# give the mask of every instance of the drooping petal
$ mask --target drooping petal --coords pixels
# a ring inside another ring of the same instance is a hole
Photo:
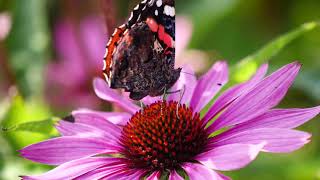
[[[228,145],[220,146],[216,147],[209,151],[200,154],[195,157],[195,159],[207,167],[211,169],[226,171],[234,170],[242,168],[249,164],[250,162],[254,160],[262,148],[263,148],[264,144],[253,145],[247,144],[226,144]]]
[[[208,132],[211,133],[221,128],[225,127],[230,126],[244,122],[256,117],[266,112],[271,108],[278,104],[284,96],[291,85],[297,74],[301,66],[298,62],[294,62],[285,66],[264,79],[260,82],[251,90],[245,94],[240,97],[226,109],[208,129]]]
[[[147,180],[159,180],[161,176],[161,172],[160,171],[156,171],[154,172],[149,176],[145,179]]]
[[[27,176],[21,177],[25,180],[45,180],[43,179],[50,180],[57,180],[72,179],[82,175],[98,168],[103,166],[120,163],[122,159],[116,158],[111,158],[91,157],[93,158],[89,158],[79,159],[65,163],[57,167],[52,170],[45,173],[41,175],[35,176]]]
[[[191,99],[193,92],[197,83],[196,77],[194,72],[191,67],[187,66],[184,66],[180,74],[180,78],[179,79],[173,87],[172,87],[170,91],[176,91],[180,90],[182,92],[178,92],[170,94],[168,98],[168,101],[174,100],[175,101],[180,101],[181,98],[181,103],[184,104],[188,103]]]
[[[253,88],[256,84],[262,80],[266,73],[268,68],[268,64],[263,64],[257,71],[253,76],[251,79],[244,83],[236,85],[232,87],[223,93],[222,94],[215,102],[203,118],[203,120],[205,124],[208,122],[215,116],[229,105],[239,97]]]
[[[115,103],[115,104],[132,114],[139,110],[139,107],[134,104],[128,100],[119,95],[113,90],[109,88],[107,84],[103,79],[99,78],[95,78],[93,83],[95,92],[98,97],[109,102]]]
[[[131,114],[124,112],[107,112],[97,111],[86,109],[82,109],[74,111],[73,110],[73,115],[83,114],[92,115],[92,117],[90,118],[90,122],[92,118],[94,119],[97,117],[101,117],[106,120],[114,124],[118,125],[122,125],[122,126],[126,125],[131,116]]]
[[[66,162],[77,159],[95,155],[102,153],[119,152],[121,149],[121,147],[117,147],[117,144],[114,145],[107,142],[96,137],[90,137],[82,138],[71,136],[65,136],[61,137],[55,138],[35,144],[31,145],[19,150],[20,154],[25,158],[33,161],[51,165],[59,165]]]
[[[186,172],[189,177],[190,180],[224,180],[218,173],[211,169],[203,165],[196,163],[184,163],[182,166],[182,167]]]
[[[184,180],[184,178],[179,175],[176,171],[177,170],[172,170],[170,171],[169,180]]]
[[[210,101],[221,88],[227,83],[228,79],[228,70],[227,63],[223,61],[217,61],[207,73],[200,78],[195,89],[189,106],[193,108],[195,112],[199,112],[206,104],[210,102]]]
[[[286,128],[290,129],[295,128],[303,124],[314,117],[320,113],[320,106],[317,106],[317,107],[301,109],[274,109],[267,112],[266,113],[251,120],[237,125],[229,130],[225,133],[219,135],[219,137],[226,135],[230,136],[234,133],[235,133],[252,129],[263,128]]]
[[[262,128],[260,129],[253,129],[241,132],[234,133],[229,136],[227,131],[223,133],[227,134],[226,135],[214,137],[210,140],[211,148],[224,145],[236,143],[251,144],[258,144],[265,143],[265,145],[261,150],[266,152],[281,153],[286,153],[291,152],[300,148],[311,140],[308,139],[312,136],[308,133],[300,131],[288,129],[274,128]]]

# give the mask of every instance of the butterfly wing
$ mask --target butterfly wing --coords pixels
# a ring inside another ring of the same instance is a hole
[[[131,29],[138,25],[147,24],[149,28],[152,32],[157,40],[152,45],[157,52],[161,54],[165,54],[168,60],[167,62],[174,64],[175,44],[175,15],[174,0],[143,0],[137,5],[133,9],[127,22],[116,29],[110,38],[106,48],[106,52],[104,58],[104,64],[103,71],[105,78],[111,88],[114,78],[112,74],[114,74],[115,64],[117,64],[118,59],[114,59],[114,55],[117,50],[117,46],[124,36],[128,37],[128,32],[132,32]]]

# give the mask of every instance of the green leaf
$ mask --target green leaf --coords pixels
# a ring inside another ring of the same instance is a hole
[[[38,99],[29,99],[28,101],[24,101],[22,97],[18,95],[14,95],[10,100],[10,106],[4,117],[1,120],[1,127],[8,131],[1,133],[8,142],[13,148],[11,149],[19,149],[27,145],[44,140],[56,134],[54,127],[51,122],[44,126],[43,127],[44,122],[40,122],[41,126],[34,126],[34,122],[29,124],[28,123],[38,119],[45,119],[51,116],[48,106]],[[20,131],[13,131],[10,129],[16,129],[16,127]],[[24,131],[21,130],[24,129]]]
[[[250,77],[257,69],[262,63],[264,63],[269,60],[278,53],[291,42],[295,39],[312,30],[319,26],[319,23],[315,22],[309,22],[304,24],[303,24],[299,27],[285,34],[284,34],[268,43],[259,50],[256,52],[240,60],[231,70],[231,76],[230,81],[232,84],[242,82],[250,78]]]
[[[53,117],[48,119],[37,121],[31,121],[24,123],[17,124],[11,127],[2,127],[2,129],[4,132],[23,131],[27,131],[35,133],[38,133],[46,135],[50,134],[53,132],[53,128],[52,128],[59,119],[60,118]]]

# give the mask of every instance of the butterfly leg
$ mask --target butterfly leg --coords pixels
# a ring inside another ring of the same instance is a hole
[[[162,97],[162,101],[165,101],[167,99],[168,91],[167,93],[167,89],[168,88],[164,87],[164,91],[162,92],[164,92]]]
[[[179,90],[180,94],[180,96],[179,100],[177,104],[176,111],[176,115],[178,118],[179,120],[179,107],[181,103],[182,97],[184,96],[186,87],[185,86],[184,84],[182,88],[182,89]]]
[[[167,89],[168,88],[164,87],[164,92],[162,97],[161,110],[161,115],[162,113],[164,101],[166,101],[167,97]]]
[[[142,114],[144,110],[144,109],[146,106],[141,99],[139,102],[140,104]]]

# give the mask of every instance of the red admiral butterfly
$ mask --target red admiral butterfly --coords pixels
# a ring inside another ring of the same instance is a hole
[[[134,100],[139,100],[148,95],[153,96],[157,96],[161,95],[168,89],[173,86],[178,79],[180,75],[181,68],[174,69],[175,57],[175,4],[174,0],[144,0],[136,6],[132,12],[128,22],[115,29],[115,30],[107,44],[106,51],[104,58],[104,63],[103,72],[107,82],[111,88],[121,88],[130,93],[130,98]]]

